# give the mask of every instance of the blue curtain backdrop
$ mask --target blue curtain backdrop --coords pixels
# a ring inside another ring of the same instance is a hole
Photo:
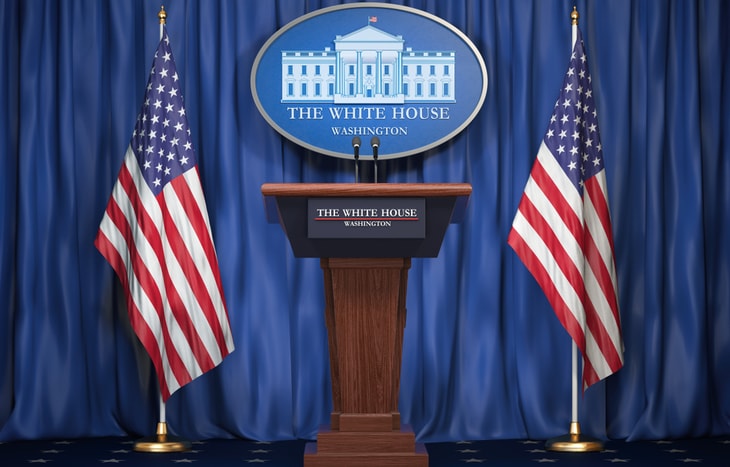
[[[410,270],[400,404],[403,420],[412,425],[421,441],[499,438],[546,438],[566,434],[570,420],[570,342],[541,291],[506,242],[511,222],[563,79],[571,46],[570,10],[577,5],[596,93],[612,211],[626,367],[579,398],[582,431],[601,438],[646,439],[730,434],[730,198],[730,66],[730,3],[723,1],[413,0],[393,2],[435,13],[464,32],[482,52],[490,76],[484,108],[470,126],[450,142],[421,155],[381,163],[379,178],[388,182],[470,182],[474,188],[465,222],[450,226],[438,259],[414,259]],[[158,392],[150,361],[130,328],[119,281],[92,243],[130,138],[159,34],[157,1],[8,1],[0,5],[0,439],[153,434],[158,417]],[[352,162],[307,152],[279,136],[257,112],[248,83],[255,54],[275,31],[306,12],[346,2],[331,0],[167,0],[168,26],[199,160],[237,349],[222,365],[174,394],[166,408],[170,431],[187,438],[242,437],[269,440],[313,437],[331,409],[322,273],[317,259],[295,259],[280,226],[266,222],[260,186],[266,182],[351,182]]]

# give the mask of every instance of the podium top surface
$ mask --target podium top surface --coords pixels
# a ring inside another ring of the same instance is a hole
[[[473,190],[470,183],[266,183],[261,186],[261,191],[264,196],[285,197],[456,197],[469,196]]]

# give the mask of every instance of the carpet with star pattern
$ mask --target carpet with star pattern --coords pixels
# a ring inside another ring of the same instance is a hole
[[[294,467],[303,465],[304,440],[281,441],[267,443],[247,440],[211,440],[192,442],[190,451],[175,453],[152,453],[138,452],[133,449],[135,440],[130,438],[93,438],[88,439],[0,442],[0,466],[15,467],[42,464],[53,466],[83,467],[116,464],[150,467],[185,465],[225,467],[231,466],[262,465],[269,467]],[[430,467],[452,467],[470,464],[509,466],[533,466],[537,464],[548,464],[560,466],[604,467],[610,464],[629,464],[635,466],[675,466],[685,464],[697,464],[707,467],[730,467],[730,436],[718,438],[634,442],[616,441],[605,441],[603,451],[586,453],[566,453],[546,451],[544,441],[500,440],[426,443]]]

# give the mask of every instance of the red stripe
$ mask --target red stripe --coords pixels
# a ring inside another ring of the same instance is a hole
[[[516,230],[512,229],[508,237],[508,243],[515,251],[542,289],[548,298],[548,300],[561,323],[571,336],[583,353],[585,352],[585,337],[583,330],[558,292],[549,274],[530,247]]]
[[[216,251],[207,223],[206,216],[199,208],[200,204],[204,203],[204,200],[196,200],[196,197],[190,189],[189,185],[181,180],[179,185],[184,188],[186,194],[179,194],[183,192],[177,188],[178,184],[173,179],[173,184],[184,209],[191,221],[191,225],[193,226],[202,245],[208,262],[211,266],[222,302],[223,307],[225,308],[225,302]],[[199,183],[199,173],[197,165],[194,169],[196,181]]]
[[[127,277],[127,269],[126,264],[115,247],[104,234],[100,229],[95,240],[95,245],[104,257],[110,264],[119,278],[125,292],[128,309],[128,313],[132,326],[149,355],[158,373],[163,369],[162,358],[155,340],[154,335],[142,317],[131,296],[130,287]],[[169,390],[165,380],[161,378],[161,392],[169,394]]]
[[[165,274],[165,286],[169,301],[171,310],[191,350],[193,356],[201,370],[205,371],[215,366],[211,357],[202,341],[190,316],[194,312],[180,296],[174,284],[168,274]],[[185,242],[172,219],[163,194],[159,194],[158,199],[163,215],[163,222],[167,240],[172,252],[175,256],[190,288],[205,311],[204,302],[201,302],[200,287],[204,288],[199,272],[194,266]]]
[[[135,271],[139,270],[145,272],[140,276],[140,283],[146,291],[153,286],[155,293],[155,299],[153,303],[163,337],[163,343],[166,350],[167,364],[180,386],[192,379],[173,342],[165,317],[165,310],[163,304],[163,296],[167,297],[166,292],[160,290],[147,269],[145,260],[136,248],[134,241],[134,234],[132,230],[122,231],[130,249]],[[163,281],[168,281],[168,273],[165,264],[160,228],[149,215],[132,179],[131,175],[125,170],[125,175],[120,174],[120,181],[126,192],[131,206],[135,215],[135,221],[150,245],[159,264],[160,264]]]
[[[592,334],[600,350],[610,367],[615,373],[622,365],[619,350],[615,346],[608,331],[599,317],[599,313],[590,300],[586,300],[586,323]],[[611,278],[606,267],[597,251],[596,246],[591,236],[586,235],[586,258],[590,268],[597,274],[597,279],[603,293],[609,305],[612,314],[608,316],[604,316],[604,319],[616,322],[617,328],[620,328],[616,319],[617,312],[616,298]]]
[[[130,320],[132,327],[149,355],[158,375],[164,375],[164,368],[161,355],[154,334],[145,321],[131,296],[130,285],[127,278],[127,269],[124,261],[115,247],[103,233],[100,229],[95,240],[95,246],[109,263],[115,271],[123,287],[126,297],[128,316]],[[158,376],[161,394],[165,400],[169,397],[170,393],[166,378]]]
[[[184,177],[179,177],[171,182],[171,186],[175,191],[189,222],[189,226],[195,234],[201,245],[211,269],[215,283],[222,300],[223,300],[222,288],[215,249],[208,229],[206,220],[199,208],[199,204]],[[178,258],[181,265],[189,265],[185,273],[215,337],[217,345],[220,349],[222,356],[226,356],[228,353],[226,341],[218,317],[215,312],[218,307],[209,294],[199,270],[194,267],[194,263],[191,257],[186,256]],[[180,254],[189,255],[188,249],[179,249]],[[226,313],[224,302],[221,302],[222,312]]]
[[[614,321],[620,322],[620,317],[618,312],[617,293],[608,265],[604,262],[597,246],[591,237],[591,242],[586,250],[586,257],[600,284],[612,311]],[[613,262],[613,243],[612,232],[607,204],[602,191],[595,180],[595,177],[587,181],[585,188],[587,193],[591,200],[598,215],[599,220],[609,244],[611,258],[609,259]]]
[[[560,269],[581,301],[585,300],[584,293],[584,284],[581,271],[577,269],[560,240],[547,223],[539,210],[526,195],[520,203],[519,210],[546,245],[556,266]],[[559,319],[572,337],[584,334],[581,326],[572,314],[569,316],[558,314]],[[558,291],[553,282],[552,276],[550,276],[552,295],[543,287],[552,305],[557,301],[563,304],[563,299],[557,295]],[[583,313],[577,309],[578,314]],[[544,269],[544,265],[539,266]]]
[[[131,265],[137,279],[136,283],[141,287],[153,306],[153,310],[156,315],[159,328],[161,333],[166,356],[165,368],[169,367],[178,383],[182,385],[181,381],[190,381],[191,377],[172,341],[165,318],[162,294],[147,267],[144,259],[138,251],[134,242],[135,233],[117,203],[112,199],[107,207],[107,212],[110,218],[120,231],[127,244]],[[134,220],[153,249],[161,264],[163,277],[167,275],[164,266],[164,261],[161,261],[162,243],[157,226],[147,213],[143,203],[137,192],[131,175],[124,165],[119,176],[119,183],[129,198],[129,207],[135,215]],[[165,372],[158,372],[158,377],[161,381],[165,376]],[[146,348],[153,343],[145,343]],[[171,385],[166,382],[166,386]]]
[[[547,171],[545,170],[538,157],[535,162],[531,175],[562,220],[563,223],[571,233],[574,238],[579,244],[583,234],[583,224],[580,218],[576,214],[565,199],[562,193],[555,184]]]

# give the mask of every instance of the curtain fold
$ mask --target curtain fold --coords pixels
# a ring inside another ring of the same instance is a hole
[[[581,428],[591,436],[634,440],[730,434],[730,207],[730,115],[730,36],[724,23],[730,16],[730,5],[721,0],[656,2],[639,1],[495,0],[396,0],[391,3],[423,9],[455,25],[475,43],[486,61],[489,85],[484,107],[468,128],[447,143],[419,155],[379,163],[379,179],[384,182],[470,182],[474,187],[464,222],[450,225],[438,258],[413,260],[409,275],[400,400],[403,421],[412,425],[420,441],[502,438],[547,438],[567,433],[570,420],[570,341],[540,289],[505,241],[570,59],[570,11],[577,6],[593,79],[609,189],[626,366],[579,397]],[[64,2],[29,0],[0,4],[0,243],[0,440],[153,433],[158,417],[158,393],[151,363],[129,325],[122,288],[92,243],[132,133],[158,37],[158,4],[143,1],[79,0]],[[347,1],[169,0],[166,4],[168,27],[207,202],[236,349],[221,365],[178,391],[165,406],[170,432],[192,439],[239,437],[266,440],[313,438],[332,408],[320,261],[294,258],[282,228],[266,221],[260,187],[265,182],[353,182],[352,161],[314,154],[282,138],[259,114],[250,91],[250,72],[257,52],[275,31],[303,14]],[[372,164],[361,164],[361,178],[373,178]]]

